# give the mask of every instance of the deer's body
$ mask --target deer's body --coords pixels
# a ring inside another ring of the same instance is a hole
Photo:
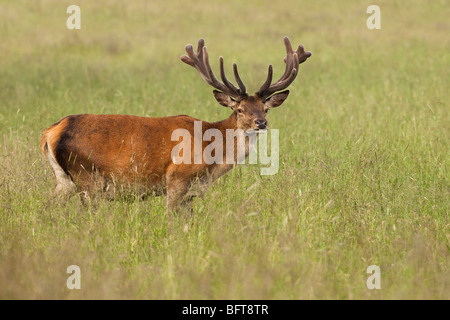
[[[125,184],[139,185],[148,190],[160,190],[167,194],[168,210],[175,210],[190,200],[189,191],[195,183],[199,185],[196,192],[203,193],[211,182],[232,169],[237,160],[238,141],[244,142],[245,156],[249,153],[248,137],[242,140],[236,139],[228,143],[224,139],[222,161],[215,163],[207,163],[200,154],[200,162],[194,161],[194,157],[212,142],[201,140],[201,148],[196,148],[195,122],[201,121],[202,138],[206,130],[215,129],[221,132],[224,138],[227,134],[227,130],[242,132],[267,128],[266,113],[268,109],[279,106],[286,98],[289,92],[273,93],[287,87],[296,76],[298,64],[306,60],[311,54],[304,51],[300,45],[295,53],[286,39],[287,58],[285,74],[275,84],[271,85],[272,69],[270,65],[268,78],[259,91],[253,96],[248,95],[234,65],[235,78],[240,88],[235,87],[226,79],[223,69],[223,61],[221,57],[221,76],[223,83],[218,82],[211,70],[204,41],[200,40],[197,54],[193,53],[192,46],[187,46],[186,50],[189,56],[183,56],[182,61],[196,68],[200,73],[205,81],[220,91],[214,90],[215,97],[221,105],[231,108],[233,112],[227,119],[213,123],[202,121],[186,115],[156,118],[125,115],[102,115],[84,114],[67,116],[45,130],[40,143],[41,150],[47,157],[55,173],[57,181],[56,193],[63,193],[74,190],[89,191],[94,185],[93,175],[99,178],[101,187],[108,193],[114,192],[116,185]],[[180,142],[172,138],[172,133],[179,128],[190,134],[191,161],[187,163],[174,163],[172,151]],[[230,151],[233,156],[233,163],[224,160]]]
[[[159,118],[124,115],[107,115],[79,114],[65,117],[44,131],[40,144],[42,152],[48,157],[52,157],[60,168],[57,175],[58,184],[57,191],[69,191],[74,188],[88,192],[94,185],[92,173],[97,172],[103,179],[102,188],[109,193],[114,192],[115,185],[132,184],[141,185],[144,189],[167,192],[173,198],[177,198],[177,191],[189,189],[194,180],[200,183],[200,187],[205,187],[213,178],[217,178],[233,168],[233,164],[225,163],[227,146],[223,147],[223,161],[220,163],[206,164],[203,160],[201,164],[194,163],[195,150],[194,131],[194,122],[199,120],[189,116],[183,115]],[[171,140],[171,133],[177,129],[184,129],[188,131],[192,138],[190,145],[192,158],[191,163],[174,164],[171,153],[174,147],[181,142]],[[214,123],[201,121],[202,136],[207,129],[219,129],[225,138],[227,129],[236,130],[236,117],[233,113],[228,119]],[[237,149],[238,138],[227,148]],[[211,142],[202,140],[202,150]],[[249,151],[247,143],[245,157]]]

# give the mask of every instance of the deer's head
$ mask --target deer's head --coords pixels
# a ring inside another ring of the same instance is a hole
[[[188,55],[181,56],[182,61],[194,67],[208,84],[215,88],[213,92],[216,99],[221,105],[232,109],[236,117],[237,127],[246,131],[251,129],[256,130],[266,130],[268,126],[266,116],[268,111],[281,105],[285,100],[289,94],[289,90],[285,90],[294,80],[297,76],[299,64],[305,61],[311,56],[311,52],[305,52],[304,47],[300,44],[295,52],[288,37],[284,37],[284,42],[286,49],[287,55],[284,59],[286,66],[285,72],[279,80],[272,84],[273,69],[271,64],[269,66],[267,79],[258,91],[252,96],[248,95],[246,88],[239,75],[236,64],[233,65],[234,76],[239,88],[230,82],[225,75],[223,58],[220,56],[220,75],[222,82],[219,81],[214,74],[209,63],[209,57],[203,39],[198,40],[198,47],[196,55],[191,44],[185,47]]]

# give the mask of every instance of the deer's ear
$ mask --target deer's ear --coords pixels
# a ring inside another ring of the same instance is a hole
[[[228,95],[224,93],[217,90],[213,90],[214,95],[217,101],[223,106],[233,108],[236,106],[237,102],[234,100]]]
[[[288,96],[289,94],[289,90],[285,90],[285,91],[280,92],[273,95],[263,102],[270,108],[274,108],[280,106],[285,100]]]

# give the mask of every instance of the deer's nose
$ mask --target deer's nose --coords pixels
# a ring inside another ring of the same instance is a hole
[[[265,129],[267,126],[267,120],[265,119],[255,119],[255,123],[259,130],[260,129]]]

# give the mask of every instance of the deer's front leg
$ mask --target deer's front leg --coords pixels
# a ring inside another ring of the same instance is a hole
[[[186,210],[190,211],[190,200],[187,196],[190,186],[190,181],[189,177],[179,176],[172,176],[174,175],[168,177],[166,181],[167,197],[167,209],[168,213],[178,212]]]
[[[188,195],[191,199],[194,197],[200,197],[204,195],[213,182],[233,168],[234,164],[221,164],[219,165],[211,166],[206,172],[205,174],[192,181],[189,190]]]

